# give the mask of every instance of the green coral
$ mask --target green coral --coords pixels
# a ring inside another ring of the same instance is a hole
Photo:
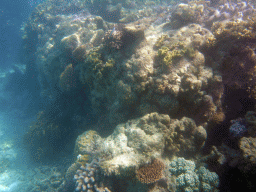
[[[198,168],[197,174],[199,175],[200,183],[200,191],[209,192],[214,192],[219,190],[217,188],[219,184],[219,179],[218,175],[214,172],[210,172],[209,170],[202,166]]]
[[[194,56],[195,52],[195,50],[191,47],[186,47],[185,48],[184,43],[180,42],[169,47],[165,46],[161,47],[158,51],[157,57],[159,62],[160,62],[161,66],[168,66],[172,65],[175,61],[177,61],[183,57],[184,56],[190,57],[190,58]],[[157,46],[161,44],[161,42],[160,40],[157,44]]]
[[[183,173],[186,173],[188,171],[194,171],[195,169],[195,163],[192,161],[186,160],[183,158],[176,158],[178,159],[174,160],[170,163],[170,169],[168,169],[172,172],[171,173],[177,176]]]
[[[218,190],[217,188],[219,184],[219,179],[218,175],[214,172],[210,172],[209,170],[202,166],[197,169],[196,170],[196,166],[194,162],[189,160],[185,160],[184,158],[178,158],[172,161],[171,161],[169,166],[169,170],[176,178],[176,182],[177,192],[217,192]]]

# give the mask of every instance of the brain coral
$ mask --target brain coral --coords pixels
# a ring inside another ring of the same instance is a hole
[[[163,162],[159,159],[154,159],[151,163],[141,166],[136,172],[136,176],[140,182],[148,184],[153,183],[157,181],[162,178],[164,177],[163,172],[165,168],[165,166]]]

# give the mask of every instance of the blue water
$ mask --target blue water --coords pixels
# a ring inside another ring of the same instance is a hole
[[[21,137],[26,131],[34,117],[29,111],[35,107],[36,98],[37,92],[33,83],[28,85],[28,77],[25,73],[25,64],[20,62],[21,52],[20,54],[22,38],[21,28],[30,15],[33,9],[42,1],[40,0],[32,0],[28,1],[22,0],[1,0],[0,3],[0,106],[1,104],[0,113],[0,192],[7,192],[30,191],[27,186],[28,182],[26,179],[26,172],[29,173],[28,168],[27,170],[30,161],[27,157],[26,151],[19,147],[21,141]]]

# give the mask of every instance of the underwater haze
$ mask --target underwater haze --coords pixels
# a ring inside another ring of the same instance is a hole
[[[0,5],[0,152],[0,192],[189,192],[233,192],[239,187],[246,191],[255,191],[256,145],[256,2],[251,0],[12,0],[1,0]]]

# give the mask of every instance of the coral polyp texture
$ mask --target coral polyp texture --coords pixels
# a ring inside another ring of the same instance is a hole
[[[165,166],[163,162],[159,159],[154,159],[153,161],[148,164],[144,165],[137,170],[136,172],[136,176],[140,182],[148,184],[153,183],[154,183],[159,180],[163,178],[164,176],[163,172],[165,168]]]

